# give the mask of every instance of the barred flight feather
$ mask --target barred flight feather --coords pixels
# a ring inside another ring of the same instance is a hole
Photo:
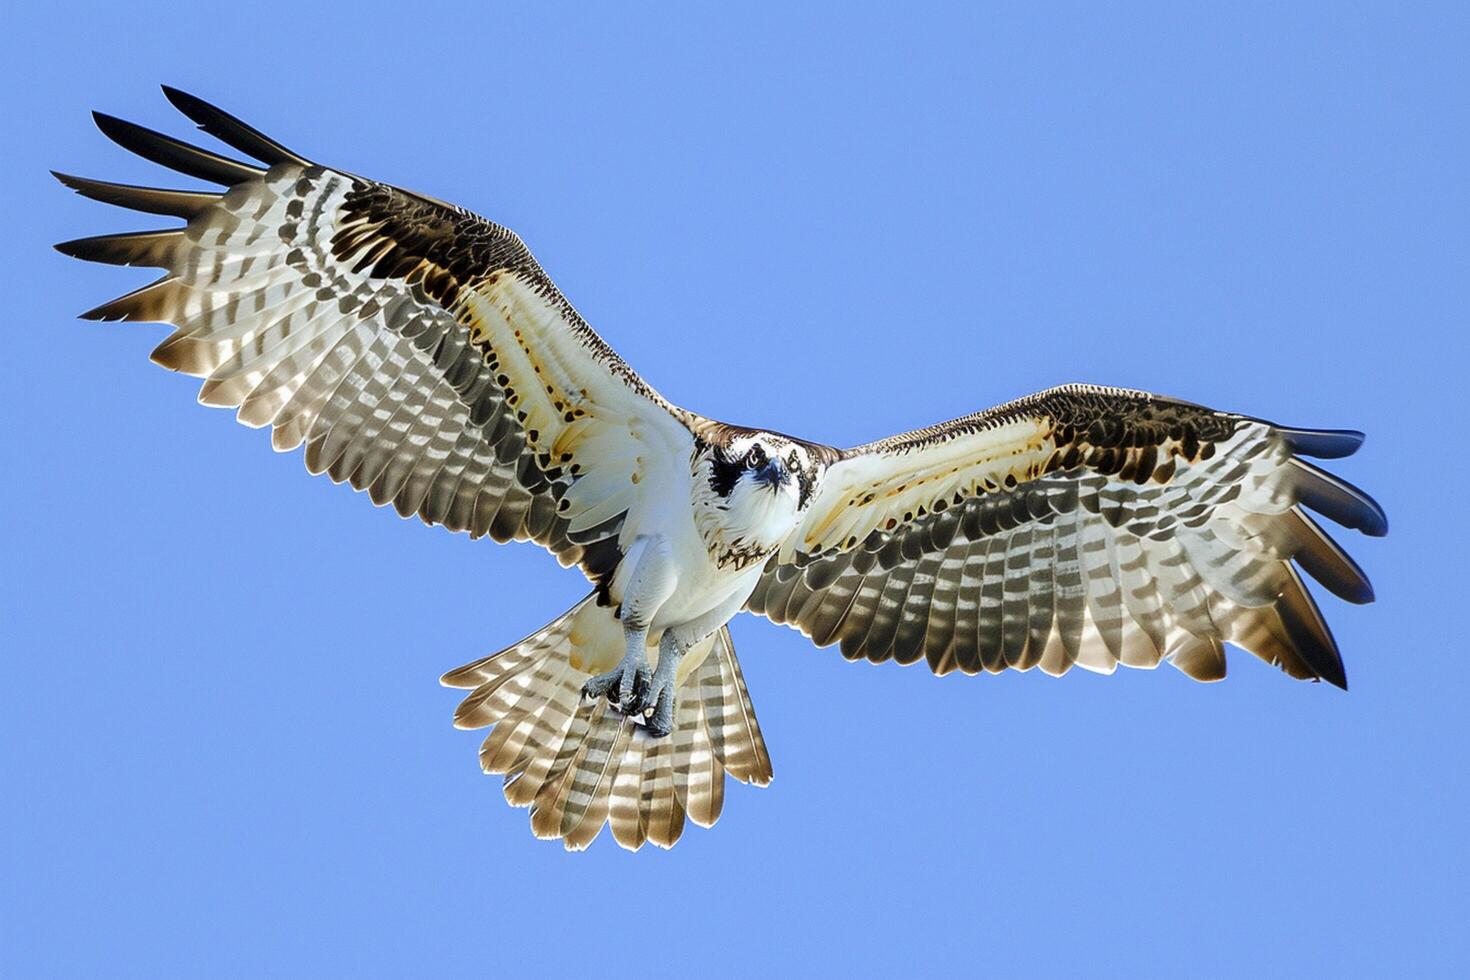
[[[585,701],[580,694],[583,682],[618,657],[621,637],[616,621],[589,596],[557,620],[509,648],[444,674],[442,684],[470,691],[454,714],[457,728],[492,728],[481,748],[483,771],[506,775],[506,800],[517,806],[531,806],[532,831],[541,837],[562,839],[569,850],[584,849],[608,823],[618,844],[634,850],[649,841],[668,848],[681,836],[684,815],[707,828],[719,818],[726,775],[761,786],[771,780],[770,759],[725,627],[685,654],[689,669],[681,684],[674,732],[657,740],[643,726],[612,709],[605,700]]]
[[[800,629],[819,644],[840,643],[844,657],[907,664],[924,658],[935,672],[1041,668],[1060,675],[1074,665],[1106,673],[1118,665],[1150,667],[1163,658],[1201,681],[1224,677],[1223,641],[1235,642],[1293,675],[1346,684],[1336,647],[1295,573],[1297,566],[1349,601],[1370,601],[1373,593],[1360,569],[1301,509],[1310,508],[1345,526],[1376,535],[1387,531],[1382,511],[1361,491],[1293,455],[1345,456],[1362,443],[1359,433],[1284,428],[1139,392],[1077,385],[1054,389],[980,414],[847,451],[829,470],[805,521],[766,569],[746,608]]]
[[[272,446],[282,451],[305,444],[307,468],[368,492],[374,503],[476,536],[538,540],[566,564],[578,563],[595,582],[607,579],[622,552],[618,537],[631,497],[608,491],[612,472],[627,487],[650,438],[659,454],[693,443],[683,416],[653,392],[576,315],[514,234],[442,202],[314,164],[224,112],[178,90],[164,89],[168,98],[205,131],[264,164],[248,164],[101,113],[95,119],[106,136],[148,160],[228,189],[218,194],[128,186],[57,174],[60,182],[93,199],[139,211],[184,217],[184,228],[98,236],[60,244],[61,252],[91,261],[165,268],[165,278],[84,314],[93,319],[168,322],[176,329],[153,353],[162,366],[203,378],[201,403],[237,409],[243,424],[273,427]],[[587,473],[602,480],[595,490],[574,494],[560,515],[556,507]]]
[[[667,403],[584,322],[513,231],[450,204],[315,163],[211,104],[166,86],[167,100],[242,161],[98,112],[102,133],[144,159],[223,188],[215,192],[126,185],[55,173],[63,185],[97,202],[184,221],[181,227],[88,236],[55,247],[85,261],[162,269],[161,278],[82,314],[90,319],[171,324],[151,357],[164,368],[201,378],[200,402],[234,410],[241,424],[268,429],[276,451],[301,450],[307,470],[366,493],[375,504],[479,538],[536,541],[594,582],[594,593],[522,642],[444,675],[443,684],[468,691],[455,712],[456,727],[487,730],[478,756],[483,771],[503,775],[506,801],[529,809],[533,833],[581,850],[607,826],[621,847],[673,846],[688,821],[710,827],[722,813],[726,777],[765,786],[773,769],[725,623],[740,604],[857,660],[926,663],[936,675],[1040,669],[1049,674],[1170,664],[1201,682],[1224,678],[1228,642],[1294,676],[1347,685],[1340,654],[1301,572],[1351,603],[1374,599],[1365,573],[1307,512],[1373,536],[1387,533],[1385,514],[1364,492],[1301,458],[1340,459],[1359,449],[1362,433],[1289,427],[1130,390],[1074,384],[848,450],[707,419]],[[600,690],[628,646],[657,658],[661,634],[686,649],[674,675],[675,708],[646,724],[582,690]],[[621,616],[627,581],[642,581],[645,556],[673,556],[646,578],[677,583],[678,616]],[[625,554],[640,563],[619,577]]]

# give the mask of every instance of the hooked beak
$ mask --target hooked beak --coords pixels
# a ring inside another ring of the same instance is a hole
[[[762,467],[755,472],[755,479],[758,485],[762,485],[775,491],[779,489],[784,480],[785,474],[785,469],[779,458],[771,458]]]

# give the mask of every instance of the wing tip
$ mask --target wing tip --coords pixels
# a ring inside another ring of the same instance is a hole
[[[1300,568],[1338,597],[1353,604],[1364,605],[1375,601],[1375,592],[1367,575],[1350,555],[1319,525],[1298,506],[1286,516],[1287,526],[1295,530],[1295,544],[1291,557]]]
[[[103,135],[123,148],[149,161],[193,177],[228,187],[258,177],[265,172],[265,168],[245,163],[179,140],[159,132],[98,110],[93,110],[92,118]]]
[[[1314,677],[1345,691],[1348,687],[1345,668],[1338,645],[1310,592],[1293,569],[1289,583],[1274,607],[1291,646]]]
[[[86,242],[87,238],[79,238],[52,244],[53,249],[60,253],[69,257],[86,260],[81,253],[82,249],[81,243]]]
[[[201,98],[176,87],[166,84],[160,84],[160,88],[166,100],[176,109],[203,131],[209,132],[202,119],[224,114],[222,110]]]
[[[119,321],[124,319],[110,310],[111,303],[106,303],[77,314],[77,319],[86,321],[101,322],[110,322]]]
[[[1346,589],[1342,591],[1333,590],[1334,595],[1343,600],[1355,605],[1368,605],[1376,602],[1376,593],[1371,583],[1365,575],[1351,583],[1353,587],[1350,591]]]
[[[1386,513],[1380,504],[1369,495],[1359,490],[1358,509],[1356,515],[1358,522],[1356,529],[1371,537],[1383,537],[1387,535],[1389,530],[1389,523]]]
[[[1349,690],[1349,684],[1344,670],[1339,660],[1337,670],[1327,674],[1322,675],[1312,679],[1312,683],[1325,683],[1338,689],[1345,692]]]
[[[204,101],[190,93],[166,83],[160,83],[160,89],[167,100],[182,111],[184,103],[191,105]]]
[[[204,99],[164,83],[160,88],[171,105],[196,125],[198,129],[218,139],[237,150],[270,166],[287,163],[310,167],[311,161],[266,135],[247,123]]]
[[[1340,478],[1299,458],[1291,458],[1288,463],[1295,467],[1297,475],[1296,491],[1300,503],[1338,523],[1373,537],[1383,537],[1388,533],[1389,525],[1386,513],[1380,504],[1365,492]]]
[[[1381,537],[1388,533],[1389,525],[1386,512],[1369,494],[1299,459],[1293,461],[1303,470],[1315,478],[1308,492],[1312,499],[1307,505],[1336,521],[1370,536]],[[1277,431],[1292,454],[1322,459],[1338,459],[1353,455],[1361,446],[1367,437],[1362,431],[1349,429],[1315,429],[1276,427]],[[1325,509],[1316,505],[1326,503]]]
[[[1376,537],[1382,537],[1387,535],[1389,530],[1388,518],[1382,508],[1370,497],[1366,497],[1367,501],[1372,505],[1372,513],[1376,522],[1370,527],[1364,529],[1364,533]]]
[[[94,123],[103,134],[115,142],[122,143],[132,132],[144,128],[119,117],[97,110],[92,110],[91,115]]]
[[[1363,431],[1348,429],[1309,429],[1276,426],[1276,430],[1293,453],[1323,459],[1337,459],[1353,455],[1361,446],[1367,437]]]

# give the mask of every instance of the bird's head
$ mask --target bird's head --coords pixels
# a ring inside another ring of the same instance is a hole
[[[740,430],[727,433],[725,439],[704,444],[696,455],[694,470],[696,499],[707,539],[718,538],[724,546],[742,546],[764,553],[774,550],[795,527],[809,502],[818,477],[818,464],[806,446],[783,435],[760,431]]]
[[[728,503],[761,493],[777,497],[788,497],[797,508],[804,506],[812,484],[811,462],[805,449],[788,438],[770,433],[761,432],[734,437],[725,446],[712,447],[708,477],[712,491]]]

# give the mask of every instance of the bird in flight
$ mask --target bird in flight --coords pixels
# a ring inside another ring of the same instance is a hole
[[[276,451],[304,448],[305,465],[425,523],[499,541],[534,540],[591,581],[588,596],[533,635],[443,676],[442,684],[469,691],[454,715],[457,727],[490,730],[479,752],[484,772],[503,774],[508,802],[530,807],[532,832],[581,850],[607,825],[622,847],[673,846],[688,820],[710,827],[721,811],[726,776],[764,786],[773,770],[726,625],[742,609],[792,627],[851,660],[923,662],[936,674],[1158,666],[1163,660],[1202,682],[1224,677],[1226,641],[1296,677],[1347,686],[1338,649],[1300,573],[1354,604],[1373,600],[1367,577],[1307,512],[1374,536],[1387,533],[1385,513],[1364,493],[1303,459],[1347,457],[1362,443],[1361,432],[1292,428],[1144,392],[1073,383],[992,409],[849,449],[709,419],[667,402],[585,324],[514,232],[451,204],[310,161],[207,102],[165,86],[167,99],[198,127],[250,161],[204,149],[108,115],[94,114],[101,132],[136,155],[225,190],[165,190],[55,174],[78,194],[123,208],[184,219],[182,227],[82,238],[56,247],[81,260],[164,269],[161,279],[83,314],[88,319],[163,322],[175,329],[151,355],[162,367],[203,378],[200,402],[233,409],[245,425],[269,428]]]

